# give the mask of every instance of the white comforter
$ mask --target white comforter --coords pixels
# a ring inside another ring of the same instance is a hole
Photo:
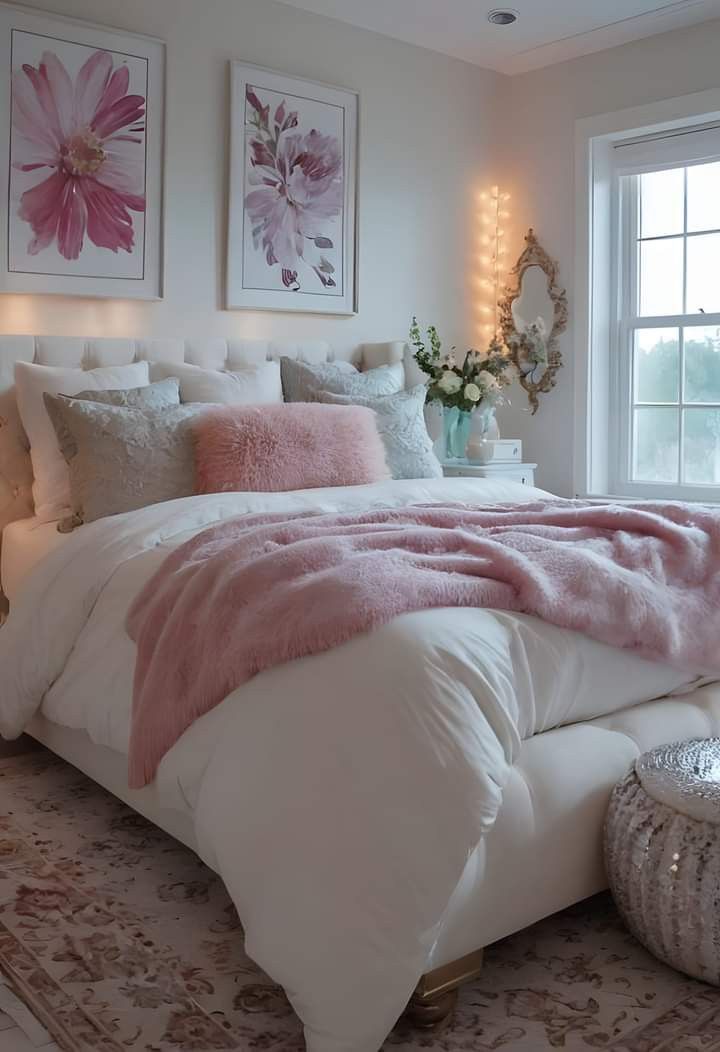
[[[411,614],[335,650],[270,670],[239,689],[187,731],[163,761],[153,791],[164,806],[192,812],[201,854],[223,877],[244,921],[248,951],[286,990],[303,1023],[310,1052],[375,1052],[403,1009],[426,963],[449,899],[473,850],[497,817],[505,781],[522,739],[549,727],[585,719],[669,692],[689,677],[526,617],[472,609],[441,609]],[[184,499],[84,526],[36,569],[0,635],[0,732],[8,738],[19,734],[39,708],[53,722],[86,730],[94,741],[125,753],[128,744],[134,648],[124,631],[125,615],[132,598],[170,550],[206,525],[243,512],[314,508],[331,511],[439,500],[486,502],[530,499],[541,492],[507,482],[450,479],[281,494],[234,494]]]

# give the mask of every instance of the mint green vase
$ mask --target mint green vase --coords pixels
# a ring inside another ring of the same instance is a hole
[[[466,449],[470,431],[471,417],[471,412],[454,407],[443,407],[443,431],[445,456],[449,459],[460,459],[466,457]]]

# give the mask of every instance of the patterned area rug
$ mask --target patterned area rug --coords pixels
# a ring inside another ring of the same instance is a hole
[[[214,1052],[218,1050],[298,1052],[304,1048],[300,1026],[281,990],[245,955],[240,923],[220,880],[191,853],[63,762],[43,751],[0,761],[0,912],[0,970],[61,1046],[71,1052]],[[386,1052],[465,1052],[611,1049],[615,1052],[720,1052],[720,992],[669,970],[649,956],[623,928],[608,896],[602,895],[489,948],[483,978],[463,991],[454,1019],[436,1034],[418,1034],[400,1023],[385,1045]]]

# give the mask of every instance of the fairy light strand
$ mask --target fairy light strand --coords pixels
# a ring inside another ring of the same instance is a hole
[[[505,244],[506,233],[505,224],[510,215],[506,205],[511,196],[495,185],[481,195],[482,208],[481,219],[483,230],[481,241],[484,250],[481,260],[486,275],[480,283],[486,294],[487,302],[483,302],[480,308],[484,320],[481,325],[483,336],[489,341],[500,336],[499,307],[500,279],[504,269],[504,257],[508,251]]]

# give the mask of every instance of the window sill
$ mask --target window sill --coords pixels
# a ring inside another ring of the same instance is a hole
[[[677,496],[639,495],[635,496],[611,494],[585,493],[577,493],[574,498],[597,503],[632,503],[645,502],[656,503],[660,501],[670,501],[682,503],[715,504],[720,504],[720,498],[716,499],[686,496]]]

